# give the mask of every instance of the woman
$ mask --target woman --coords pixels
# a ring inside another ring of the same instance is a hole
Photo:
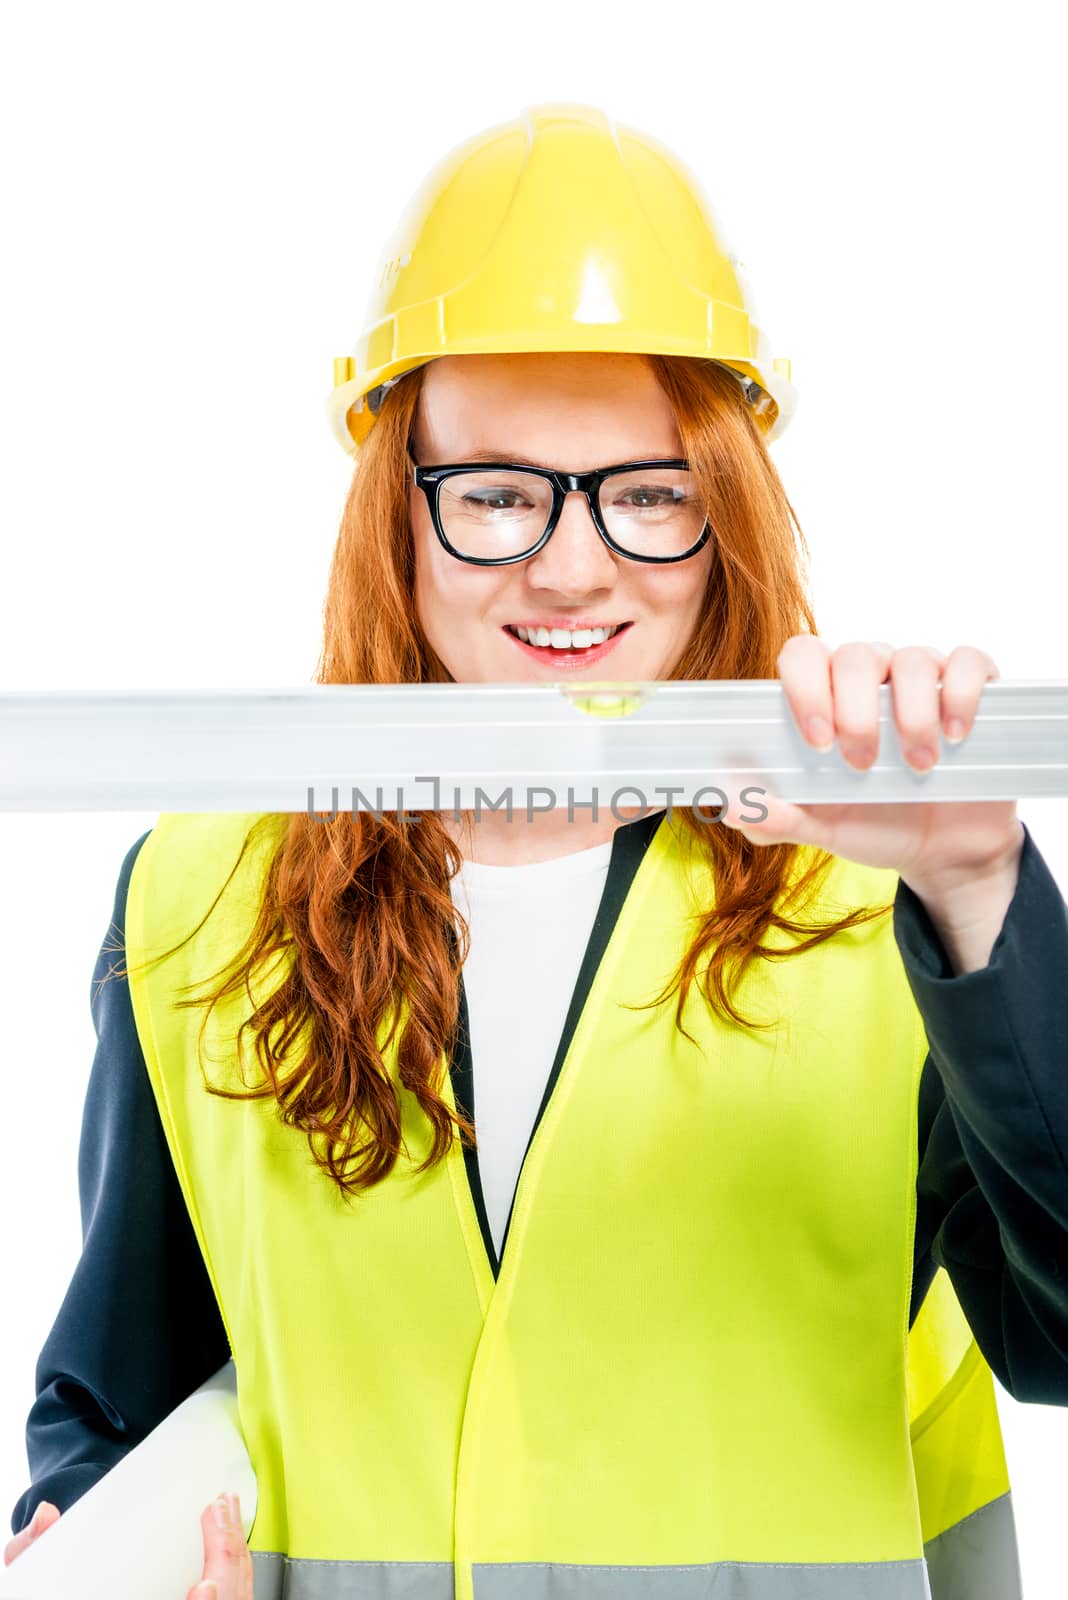
[[[1012,1597],[1020,1579],[989,1367],[1021,1398],[1068,1405],[1068,1118],[1051,1057],[1065,1035],[1066,908],[1013,802],[793,807],[768,794],[762,822],[733,799],[724,815],[535,813],[163,818],[127,857],[115,907],[129,962],[123,1039],[155,1116],[157,1212],[185,1222],[183,1300],[199,1292],[195,1354],[161,1332],[174,1261],[169,1246],[121,1360],[138,1362],[138,1430],[154,1387],[157,1420],[233,1352],[259,1500],[249,1543],[204,1519],[206,1573],[223,1599],[296,1595],[692,1594]],[[708,306],[746,297],[716,232],[658,146],[584,108],[545,107],[467,144],[423,188],[387,255],[358,377],[342,367],[335,410],[359,456],[331,575],[320,683],[778,677],[804,736],[865,769],[876,757],[878,685],[890,681],[899,736],[918,772],[936,760],[939,736],[966,736],[994,663],[984,651],[821,641],[804,593],[791,509],[766,449],[791,399],[751,327],[750,362],[708,341]],[[434,248],[474,248],[448,208],[468,206],[483,277],[453,262],[477,329],[463,333],[462,303],[431,288]],[[645,275],[631,248],[638,215],[674,231],[678,280]],[[79,1360],[57,1330],[39,1372],[41,1423]],[[122,1373],[98,1369],[91,1387],[123,1418]],[[544,475],[612,470],[587,498]],[[428,356],[418,309],[432,302],[447,348]],[[686,273],[707,267],[699,346]],[[657,336],[634,307],[677,297]],[[93,1236],[128,1250],[130,1227],[93,1220]],[[392,318],[388,360],[374,360],[375,329]]]

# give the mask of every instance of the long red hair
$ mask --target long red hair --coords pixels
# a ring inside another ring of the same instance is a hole
[[[247,1092],[207,1088],[230,1099],[275,1096],[283,1122],[306,1132],[316,1162],[347,1199],[385,1179],[402,1151],[401,1106],[378,1045],[398,1037],[398,1080],[417,1100],[433,1129],[433,1146],[419,1171],[444,1158],[457,1130],[474,1145],[475,1128],[441,1096],[459,1014],[459,977],[468,947],[468,927],[456,918],[449,884],[462,859],[438,812],[423,812],[418,827],[385,813],[338,811],[336,815],[263,815],[249,833],[246,850],[260,827],[280,829],[269,856],[261,904],[250,936],[206,995],[175,1001],[177,1007],[206,1006],[244,988],[256,966],[282,951],[292,956],[284,982],[240,1024],[251,1032],[267,1081]],[[817,631],[806,588],[807,545],[756,420],[734,377],[712,362],[682,357],[648,356],[675,415],[684,453],[701,486],[714,531],[714,555],[699,623],[672,676],[679,679],[773,679],[781,646],[792,634]],[[410,440],[424,369],[418,367],[389,391],[378,419],[361,449],[343,511],[324,607],[324,637],[314,681],[325,684],[451,681],[449,673],[423,637],[414,605],[414,553],[407,494]],[[820,850],[784,894],[798,846],[758,844],[687,809],[674,811],[712,861],[716,893],[675,975],[654,1005],[677,993],[676,1026],[694,980],[709,1005],[741,1026],[760,1027],[736,1010],[730,995],[750,961],[795,956],[842,930],[892,911],[891,905],[855,908],[839,920],[805,924],[785,914],[821,882],[834,857]],[[798,936],[787,948],[766,948],[759,941],[770,926]],[[289,1066],[294,1040],[305,1033],[308,1048]]]

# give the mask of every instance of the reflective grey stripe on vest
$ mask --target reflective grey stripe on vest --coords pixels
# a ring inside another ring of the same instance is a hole
[[[252,1551],[255,1600],[454,1600],[454,1569],[452,1563],[294,1559],[276,1553]]]
[[[474,1563],[472,1571],[475,1600],[645,1600],[707,1600],[713,1593],[716,1600],[1022,1600],[1022,1587],[1010,1493],[969,1516],[925,1546],[925,1560],[830,1564],[721,1562],[680,1566],[617,1566],[559,1563]],[[252,1552],[256,1600],[454,1600],[454,1577],[451,1563],[392,1562],[291,1559],[274,1553]]]
[[[716,1600],[932,1600],[923,1560],[864,1564],[711,1563],[682,1566],[617,1566],[557,1563],[473,1564],[474,1600],[645,1600],[706,1600],[714,1593]],[[255,1600],[455,1600],[452,1564],[288,1559],[276,1554],[253,1552]],[[965,1593],[955,1589],[951,1600]]]
[[[475,1600],[592,1600],[641,1600],[646,1595],[665,1600],[759,1600],[929,1600],[924,1561],[914,1560],[879,1563],[748,1563],[722,1562],[672,1567],[621,1567],[554,1564],[475,1565],[473,1572]]]
[[[952,1526],[925,1546],[932,1600],[1021,1600],[1023,1592],[1011,1491]]]

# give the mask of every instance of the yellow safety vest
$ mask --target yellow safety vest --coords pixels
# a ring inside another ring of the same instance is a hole
[[[213,1010],[197,1064],[203,1010],[170,1005],[228,963],[253,925],[269,851],[251,848],[203,926],[176,955],[141,973],[137,964],[178,942],[205,917],[238,857],[252,814],[163,814],[138,855],[129,887],[126,932],[133,1009],[163,1126],[235,1358],[241,1424],[259,1487],[251,1537],[257,1600],[707,1600],[1016,1600],[1020,1590],[1012,1505],[992,1378],[941,1268],[909,1333],[916,1198],[918,1085],[927,1045],[888,916],[843,932],[799,955],[749,966],[736,996],[743,1015],[778,1023],[761,1034],[723,1021],[693,988],[682,1016],[693,1043],[674,1027],[674,998],[649,1011],[622,1008],[651,998],[676,969],[700,909],[715,903],[712,871],[677,819],[662,820],[637,863],[522,1167],[499,1275],[495,1275],[459,1141],[445,1162],[414,1176],[432,1141],[417,1100],[398,1083],[408,1153],[385,1181],[348,1204],[312,1159],[305,1133],[282,1125],[274,1098],[232,1101],[205,1093],[203,1082],[241,1089],[264,1081],[248,1036],[234,1048],[250,999],[233,995]],[[813,909],[826,916],[893,899],[897,875],[836,859]],[[278,966],[252,983],[257,1003],[278,983]],[[618,832],[609,883],[626,853]]]

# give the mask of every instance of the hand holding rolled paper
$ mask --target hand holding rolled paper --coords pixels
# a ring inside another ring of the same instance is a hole
[[[0,1600],[146,1600],[253,1600],[253,1565],[246,1540],[255,1518],[258,1488],[239,1423],[234,1362],[227,1362],[61,1515],[53,1504],[42,1501],[31,1524],[8,1543],[0,1579]],[[226,1521],[216,1520],[215,1499],[223,1488],[234,1500]]]
[[[6,1567],[45,1530],[58,1520],[61,1514],[55,1505],[47,1501],[40,1501],[29,1524],[6,1544],[4,1552],[4,1563]]]
[[[221,1494],[202,1512],[201,1521],[204,1549],[204,1566],[201,1580],[188,1591],[186,1600],[254,1600],[252,1562],[242,1529],[238,1496]],[[59,1520],[61,1514],[54,1504],[43,1500],[37,1507],[29,1525],[9,1541],[5,1548],[4,1562],[7,1567],[46,1530]]]

